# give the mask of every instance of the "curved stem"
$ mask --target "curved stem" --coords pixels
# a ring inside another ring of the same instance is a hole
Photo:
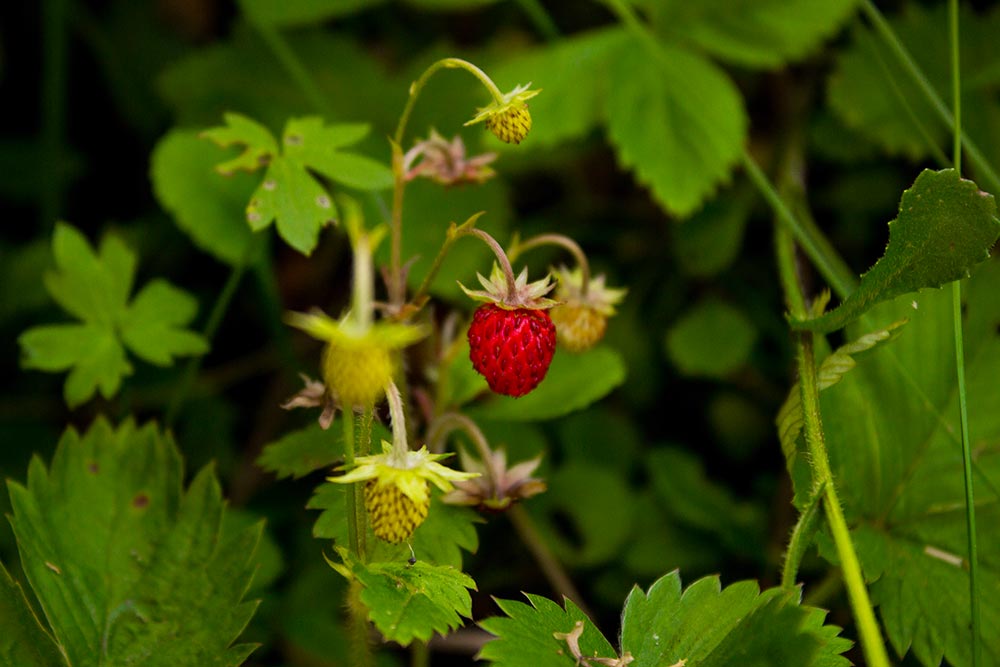
[[[457,228],[455,235],[455,239],[465,236],[473,236],[478,238],[488,245],[494,253],[505,276],[506,283],[508,292],[508,296],[513,296],[516,292],[516,278],[510,260],[501,246],[491,235],[484,231],[476,228],[468,227],[470,228]]]
[[[782,572],[781,586],[786,589],[792,589],[797,585],[798,571],[804,556],[818,527],[821,503],[824,496],[824,487],[820,486],[814,488],[806,507],[800,515],[792,531],[786,551]]]
[[[515,242],[508,254],[511,259],[515,258],[527,250],[544,245],[557,245],[569,250],[574,257],[581,271],[582,277],[581,291],[583,296],[587,296],[591,275],[590,267],[587,257],[577,242],[568,236],[555,233],[548,233],[535,236],[527,240]]]
[[[475,446],[484,465],[485,473],[495,497],[499,489],[499,481],[495,476],[495,472],[491,464],[492,452],[485,436],[477,424],[470,418],[460,413],[453,412],[442,415],[435,419],[428,431],[427,439],[429,448],[439,452],[444,447],[437,447],[438,443],[444,440],[448,434],[456,430],[461,430],[468,434]]]
[[[446,234],[445,240],[427,273],[411,299],[411,303],[414,307],[413,314],[421,308],[431,284],[443,265],[444,260],[454,243],[461,235],[460,230],[473,227],[475,223],[485,212],[481,211],[468,218],[462,225],[456,226],[452,221]]]

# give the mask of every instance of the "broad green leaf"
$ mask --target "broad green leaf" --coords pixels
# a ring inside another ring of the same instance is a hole
[[[33,241],[10,246],[0,246],[0,320],[6,320],[16,315],[29,313],[45,306],[50,300],[43,283],[43,276],[51,260],[50,244],[43,238],[37,238]]]
[[[120,329],[123,342],[139,357],[151,363],[163,366],[172,365],[174,356],[205,354],[208,349],[207,342],[199,335],[182,328],[194,318],[197,312],[197,302],[193,297],[158,278],[146,285],[135,297],[123,316]]]
[[[544,529],[543,533],[560,559],[569,564],[586,567],[608,562],[621,552],[632,532],[634,494],[621,474],[589,462],[571,462],[554,471],[547,480],[548,492],[531,500],[530,511]],[[568,518],[570,535],[559,528]]]
[[[152,152],[150,173],[155,194],[161,205],[171,213],[177,225],[198,247],[230,265],[248,263],[254,259],[250,252],[253,235],[245,221],[245,207],[254,189],[256,178],[236,171],[229,176],[222,176],[213,169],[223,156],[218,148],[199,138],[195,132],[175,129],[163,137]]]
[[[320,231],[323,227],[335,223],[337,213],[331,198],[300,161],[286,156],[273,158],[262,181],[251,197],[246,209],[246,218],[253,231],[264,229],[274,221],[279,234],[291,247],[308,256],[317,244]]]
[[[542,89],[542,93],[530,101],[532,128],[528,139],[520,150],[530,146],[549,146],[571,139],[585,136],[605,119],[607,100],[605,92],[609,83],[609,68],[617,52],[629,38],[626,29],[615,27],[586,32],[566,37],[546,46],[505,59],[490,70],[490,74],[503,90],[512,90],[514,86],[531,82],[533,88]],[[586,73],[579,76],[567,76],[568,72]]]
[[[621,164],[635,171],[637,180],[650,188],[654,200],[668,213],[681,217],[693,214],[727,177],[742,152],[747,132],[747,118],[739,92],[725,73],[710,62],[686,50],[665,44],[660,45],[661,56],[654,59],[642,45],[633,40],[616,51],[612,67],[608,104],[608,132]]]
[[[827,332],[841,328],[864,313],[876,304],[907,293],[930,287],[938,287],[966,276],[973,267],[989,257],[989,251],[1000,233],[1000,222],[996,217],[996,206],[993,196],[978,189],[975,183],[961,178],[953,168],[939,171],[923,170],[911,187],[902,194],[897,218],[889,222],[889,241],[884,255],[862,278],[859,286],[838,308],[817,318],[804,321],[792,320],[793,328]]]
[[[278,145],[273,135],[265,126],[241,114],[229,112],[223,118],[225,125],[211,128],[203,131],[200,136],[213,142],[221,147],[243,146],[240,155],[217,165],[216,170],[225,176],[238,171],[254,172],[268,164],[272,158],[278,154]]]
[[[859,22],[852,31],[852,44],[841,52],[829,80],[828,99],[833,110],[843,122],[891,154],[901,154],[915,160],[930,157],[927,137],[943,150],[950,140],[950,131],[887,44],[868,26]],[[961,38],[960,42],[963,130],[986,148],[998,146],[997,123],[1000,119],[1000,107],[996,96],[1000,86],[1000,64],[994,39],[1000,26],[1000,11],[995,9],[981,16],[964,4],[960,10]],[[920,4],[906,5],[903,14],[888,18],[892,29],[942,99],[950,100],[951,80],[948,31],[941,28],[947,24],[947,6],[941,2],[927,7]]]
[[[256,565],[254,553],[261,533],[260,523],[223,540],[218,532],[225,511],[220,489],[210,469],[203,469],[184,490],[180,457],[175,445],[152,425],[138,428],[128,421],[116,430],[101,418],[82,436],[69,429],[64,435],[48,469],[37,457],[29,467],[27,485],[8,482],[13,510],[12,522],[24,570],[55,636],[73,667],[114,664],[173,665],[183,664],[240,665],[254,646],[234,643],[252,615],[257,604],[242,600]]]
[[[345,124],[325,125],[320,117],[291,118],[284,129],[283,142],[285,154],[296,159],[331,180],[353,188],[364,190],[382,190],[392,187],[393,179],[391,170],[383,164],[365,156],[340,150],[344,146],[354,144],[365,137],[371,128],[365,124]]]
[[[687,662],[708,667],[727,667],[734,664],[759,666],[772,665],[850,665],[849,661],[840,655],[851,643],[838,637],[836,628],[823,627],[824,611],[798,606],[798,592],[771,589],[760,594],[757,582],[745,581],[722,588],[718,577],[708,577],[697,581],[682,592],[680,575],[676,571],[661,578],[645,592],[637,587],[633,589],[625,603],[622,619],[621,648],[635,657],[634,667],[657,667]]]
[[[320,23],[336,18],[344,17],[381,4],[385,0],[240,0],[239,5],[245,15],[255,22],[278,27]]]
[[[531,605],[517,601],[497,599],[497,604],[505,616],[495,616],[479,621],[479,626],[497,637],[482,648],[478,657],[500,667],[521,667],[527,665],[534,667],[575,667],[581,664],[570,652],[566,641],[554,637],[554,633],[571,633],[578,622],[584,624],[577,643],[582,655],[609,658],[618,657],[616,651],[590,620],[571,600],[565,599],[565,610],[553,601],[537,595],[525,594]]]
[[[170,365],[176,356],[204,353],[209,348],[202,337],[184,328],[195,317],[197,304],[191,296],[162,280],[155,280],[142,289],[132,302],[128,302],[136,268],[136,255],[114,236],[106,236],[96,255],[84,236],[71,226],[60,223],[55,230],[53,248],[57,270],[46,274],[46,286],[53,298],[68,311],[81,319],[83,323],[37,326],[19,336],[23,367],[52,372],[70,371],[64,387],[64,396],[69,406],[74,407],[90,399],[98,389],[106,399],[118,392],[122,378],[132,373],[132,366],[125,354],[126,347],[143,359],[159,365]]]
[[[525,421],[545,420],[562,416],[583,408],[604,397],[625,380],[626,370],[620,354],[609,347],[599,346],[589,351],[576,355],[557,350],[547,374],[541,384],[529,394],[518,398],[495,395],[481,403],[470,407],[466,412],[474,419]]]
[[[753,325],[739,309],[715,298],[709,298],[695,305],[678,319],[669,330],[666,337],[666,350],[673,364],[686,375],[722,378],[738,370],[748,362],[757,334]]]
[[[942,657],[956,667],[970,666],[968,574],[963,481],[950,292],[943,290],[902,297],[873,309],[864,326],[884,327],[906,316],[910,321],[896,341],[858,358],[856,367],[836,384],[821,393],[821,408],[832,469],[860,558],[889,639],[900,656],[910,650],[924,666],[938,665]],[[1000,636],[991,630],[1000,623],[1000,454],[1000,410],[997,405],[996,379],[1000,373],[1000,337],[995,326],[1000,320],[1000,265],[990,261],[968,282],[965,329],[969,427],[972,444],[980,562],[980,599],[982,603],[984,664],[1000,664]],[[812,483],[807,475],[794,479],[798,490]]]
[[[316,423],[288,434],[278,440],[266,445],[256,463],[264,469],[275,473],[279,479],[289,477],[297,479],[317,470],[330,467],[343,456],[343,441],[340,428],[325,430]]]
[[[690,219],[672,227],[671,232],[673,239],[672,247],[674,256],[679,266],[686,274],[696,277],[709,277],[723,271],[736,259],[742,246],[744,231],[753,202],[752,191],[744,188],[712,200],[706,204],[705,208]]]
[[[0,627],[5,628],[0,640],[0,663],[14,667],[65,667],[66,663],[56,643],[43,627],[31,608],[25,595],[19,584],[11,578],[5,567],[0,562]]]
[[[461,617],[471,618],[471,600],[468,589],[476,590],[475,582],[467,575],[452,567],[432,565],[419,560],[412,565],[407,562],[380,562],[364,564],[353,560],[344,549],[338,549],[346,567],[361,585],[360,599],[367,606],[370,619],[386,639],[407,646],[415,639],[426,641],[435,633],[446,634],[462,625]]]
[[[659,5],[655,18],[659,32],[670,38],[693,43],[711,54],[736,65],[760,68],[773,68],[790,61],[799,60],[818,50],[824,40],[834,35],[855,10],[858,0],[829,0],[822,2],[802,0],[709,0],[689,3],[677,2]]]

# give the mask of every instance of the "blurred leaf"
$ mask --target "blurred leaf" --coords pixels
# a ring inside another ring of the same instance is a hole
[[[916,161],[929,156],[928,139],[942,149],[950,139],[950,132],[923,93],[886,44],[866,25],[858,23],[852,31],[852,44],[839,55],[836,68],[829,79],[828,99],[832,109],[844,122],[890,153],[904,155]],[[963,131],[994,150],[1000,143],[996,128],[1000,118],[997,93],[1000,88],[1000,62],[995,46],[995,36],[1000,26],[1000,10],[980,16],[964,4],[960,9],[961,38],[960,51],[963,106]],[[914,4],[905,6],[905,13],[889,18],[892,29],[942,99],[950,99],[951,82],[948,32],[941,27],[947,24],[947,8],[944,3],[929,7]]]
[[[349,645],[345,625],[344,599],[346,588],[344,578],[333,575],[328,567],[318,559],[311,559],[306,562],[289,582],[278,618],[281,625],[282,637],[297,653],[303,653],[310,658],[314,658],[317,665],[349,665]]]
[[[673,364],[683,373],[687,375],[721,378],[738,370],[747,363],[757,335],[754,326],[740,310],[720,300],[709,298],[695,305],[677,320],[667,332],[666,341],[666,350]]]
[[[56,643],[46,631],[30,606],[26,597],[19,584],[11,578],[5,567],[0,562],[0,627],[5,628],[0,643],[0,662],[11,667],[64,667],[66,663]]]
[[[650,188],[653,199],[667,212],[682,218],[693,214],[728,175],[741,154],[747,131],[747,119],[739,92],[724,72],[708,61],[685,50],[661,43],[661,57],[652,60],[647,50],[633,41],[620,48],[613,62],[608,107],[608,132],[621,164],[635,171],[637,180]]]
[[[415,638],[426,642],[434,632],[445,634],[463,625],[460,616],[471,618],[471,599],[467,589],[476,590],[476,584],[469,576],[450,566],[435,566],[419,560],[411,566],[407,561],[387,563],[383,562],[364,564],[353,560],[345,549],[338,549],[346,567],[363,587],[359,597],[368,608],[370,619],[386,639],[407,647]]]
[[[974,266],[988,258],[990,249],[1000,235],[1000,223],[995,216],[996,206],[993,196],[979,190],[974,182],[963,179],[952,169],[937,171],[923,170],[911,188],[903,193],[897,218],[889,222],[889,241],[884,256],[863,276],[857,289],[834,310],[814,319],[802,321],[792,320],[793,328],[827,332],[841,328],[864,313],[877,303],[926,287],[940,287],[949,282],[965,277]]]
[[[533,88],[542,89],[542,93],[531,100],[532,129],[525,146],[547,147],[567,140],[584,136],[605,119],[609,66],[616,54],[629,39],[625,28],[613,27],[581,33],[563,38],[551,44],[504,59],[489,71],[502,90],[511,90],[517,85],[531,82]],[[568,72],[586,72],[580,76],[569,76]]]
[[[481,8],[495,3],[499,0],[405,0],[405,2],[416,7],[426,11],[460,11]]]
[[[39,238],[31,242],[11,247],[0,247],[0,321],[8,318],[46,305],[49,301],[43,282],[44,273],[50,268],[51,260],[50,245],[44,238]]]
[[[624,477],[618,472],[588,462],[570,462],[555,470],[548,478],[548,492],[532,500],[530,507],[531,514],[537,519],[557,556],[569,565],[588,567],[608,562],[620,553],[632,531],[634,495]]]
[[[285,570],[285,563],[281,548],[275,540],[262,517],[255,513],[244,509],[229,508],[223,516],[220,531],[220,542],[225,543],[237,537],[239,533],[253,529],[260,529],[260,540],[255,554],[256,566],[248,593],[255,594],[265,590],[279,578]]]
[[[639,458],[639,454],[646,444],[637,422],[626,413],[610,409],[601,404],[596,404],[587,409],[563,418],[556,424],[562,456],[567,460],[584,461],[618,471],[624,476],[628,474]]]
[[[382,4],[385,0],[240,0],[239,5],[243,12],[255,22],[278,27],[320,23],[350,15]]]
[[[278,440],[266,445],[257,460],[257,464],[264,469],[275,473],[279,479],[289,477],[297,479],[322,468],[329,468],[343,456],[343,441],[340,429],[325,430],[315,423],[302,429],[286,434]]]
[[[31,138],[5,138],[0,139],[0,173],[3,177],[0,181],[0,197],[14,201],[28,201],[37,200],[48,192],[48,180],[55,179],[61,182],[64,187],[79,177],[83,171],[84,163],[81,155],[72,151],[66,146],[61,147],[62,152],[58,164],[52,164],[48,151],[39,139]]]
[[[230,265],[253,262],[254,256],[248,256],[253,233],[245,222],[245,207],[254,189],[255,178],[242,173],[234,173],[228,176],[219,175],[213,168],[224,157],[218,148],[199,138],[195,132],[174,129],[161,139],[152,152],[150,173],[155,194],[161,205],[170,212],[179,228],[187,234],[198,247]]]
[[[553,633],[570,633],[578,622],[583,624],[583,631],[579,638],[579,648],[585,656],[618,657],[611,645],[585,614],[570,599],[564,599],[565,609],[554,602],[543,597],[525,593],[531,605],[516,601],[497,599],[496,604],[505,615],[491,617],[478,622],[482,628],[497,637],[482,648],[478,657],[501,667],[521,667],[528,664],[534,667],[574,667],[582,664],[570,654],[565,640],[555,638]]]
[[[719,577],[708,577],[697,581],[682,592],[679,575],[676,571],[661,578],[645,592],[635,587],[626,601],[622,617],[621,645],[623,650],[635,656],[634,667],[659,667],[685,661],[698,665],[727,667],[734,664],[759,666],[776,665],[818,665],[847,667],[851,663],[839,654],[851,647],[851,642],[838,636],[839,628],[822,625],[826,614],[823,610],[798,606],[799,593],[775,588],[761,593],[755,581],[739,582],[722,589]]]
[[[86,401],[99,389],[106,399],[117,393],[122,377],[132,373],[132,367],[125,355],[125,345],[142,359],[158,365],[170,366],[175,356],[205,353],[209,347],[202,337],[183,328],[195,317],[197,305],[191,296],[162,280],[155,280],[143,288],[129,304],[128,299],[134,280],[136,257],[116,236],[106,236],[96,255],[84,236],[73,227],[60,222],[53,236],[53,251],[57,270],[46,274],[45,284],[52,297],[67,311],[81,319],[83,323],[40,326],[28,330],[19,337],[23,367],[53,372],[70,371],[63,391],[68,405],[74,407]]]
[[[911,320],[897,340],[857,359],[857,367],[820,395],[833,476],[837,481],[845,511],[874,602],[878,603],[886,634],[900,656],[910,650],[923,665],[938,665],[943,658],[956,667],[970,666],[968,574],[963,475],[954,360],[951,294],[945,290],[923,292],[915,302],[909,295],[874,308],[864,326],[883,327],[906,316]],[[973,460],[979,543],[984,665],[1000,662],[1000,637],[990,629],[1000,623],[1000,460],[1000,412],[997,408],[996,378],[1000,375],[1000,291],[1000,265],[990,261],[968,282],[965,329],[969,430],[975,453]],[[797,491],[812,484],[808,475],[796,479]],[[856,336],[861,325],[855,324],[847,332]]]
[[[240,665],[254,647],[246,644],[232,645],[251,617],[257,604],[242,600],[256,565],[255,553],[261,530],[260,524],[240,531],[228,540],[220,539],[220,524],[225,512],[220,488],[210,469],[203,469],[184,492],[180,457],[175,445],[152,425],[138,429],[129,421],[116,430],[100,418],[83,437],[71,429],[63,437],[48,470],[37,457],[29,468],[27,486],[8,481],[13,509],[12,521],[25,573],[69,662],[79,667],[102,664],[141,664],[150,666],[187,664]]]
[[[742,246],[744,231],[753,201],[752,191],[744,188],[727,196],[721,196],[708,202],[701,211],[685,222],[672,226],[671,230],[674,243],[672,247],[676,261],[686,274],[696,277],[707,277],[715,275],[730,266],[739,253]]]
[[[711,54],[736,65],[760,68],[774,68],[787,62],[802,59],[818,49],[822,41],[834,35],[854,11],[858,0],[833,0],[818,3],[811,0],[710,0],[694,3],[664,3],[656,14],[656,22],[661,32],[671,38],[686,42],[690,41]]]
[[[488,390],[488,384],[483,376],[476,372],[470,361],[470,350],[467,335],[460,335],[454,343],[454,349],[449,349],[449,354],[439,386],[439,390],[443,394],[442,405],[447,406],[462,406]]]
[[[551,419],[579,410],[604,397],[625,380],[625,368],[620,353],[607,347],[600,346],[581,354],[575,355],[557,351],[545,378],[537,388],[527,395],[517,398],[494,395],[483,402],[470,407],[466,412],[472,419],[527,421]]]

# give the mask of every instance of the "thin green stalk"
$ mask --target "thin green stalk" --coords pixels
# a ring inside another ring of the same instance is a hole
[[[40,213],[43,228],[52,228],[62,212],[65,179],[63,158],[65,133],[68,48],[68,0],[45,0],[42,4],[42,23],[43,37],[41,102],[42,114],[41,140],[48,174],[41,189]]]
[[[786,589],[793,589],[797,584],[799,567],[807,549],[810,545],[819,525],[821,501],[825,495],[823,487],[814,488],[806,507],[800,514],[791,534],[785,554],[782,572],[781,586]]]
[[[518,0],[518,3],[535,27],[547,41],[552,41],[558,39],[561,34],[560,30],[539,0]]]
[[[907,50],[872,0],[864,0],[862,8],[869,20],[900,63],[923,93],[939,117],[952,132],[956,132],[956,120],[952,113]],[[995,192],[1000,192],[1000,177],[972,139],[961,132],[959,126],[956,133],[972,164],[978,173],[989,182],[991,189]]]
[[[807,223],[793,214],[749,153],[745,150],[742,157],[744,167],[750,179],[771,207],[779,221],[788,229],[838,297],[843,300],[856,288],[857,282],[850,269],[814,224]]]
[[[980,604],[977,584],[978,574],[978,552],[971,448],[969,432],[965,374],[964,335],[961,307],[962,297],[962,285],[959,279],[952,283],[952,310],[961,431],[969,565],[969,585],[972,644],[972,667],[978,667],[982,659]],[[959,38],[959,9],[957,0],[949,0],[950,43],[954,126],[953,133],[953,166],[960,175],[962,158],[960,45]]]
[[[306,97],[311,105],[326,116],[333,116],[332,109],[327,99],[305,66],[279,30],[264,22],[253,20],[252,23],[266,44]]]
[[[363,514],[364,506],[359,495],[363,488],[358,484],[353,484],[348,488],[347,499],[347,517],[349,541],[351,551],[355,557],[364,563],[366,554],[365,536],[365,518]],[[345,468],[350,469],[355,465],[355,422],[353,412],[349,411],[342,416]]]
[[[411,645],[411,667],[430,667],[430,651],[427,642],[420,640],[416,640]]]

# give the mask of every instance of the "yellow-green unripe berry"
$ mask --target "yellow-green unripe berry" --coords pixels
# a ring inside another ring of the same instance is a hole
[[[416,528],[426,519],[430,504],[429,491],[425,496],[426,500],[420,504],[407,496],[395,483],[380,484],[378,478],[366,481],[364,492],[366,507],[374,534],[381,539],[394,544],[409,540]],[[428,482],[422,482],[426,488]]]
[[[392,363],[389,348],[372,340],[347,341],[342,339],[329,342],[324,355],[323,364],[324,379],[328,388],[333,391],[347,411],[354,406],[365,406],[374,404],[381,399],[385,387],[392,375]]]
[[[488,117],[485,122],[488,129],[503,142],[508,143],[519,144],[526,136],[532,127],[532,120],[526,103],[521,102],[509,105],[498,112]]]

